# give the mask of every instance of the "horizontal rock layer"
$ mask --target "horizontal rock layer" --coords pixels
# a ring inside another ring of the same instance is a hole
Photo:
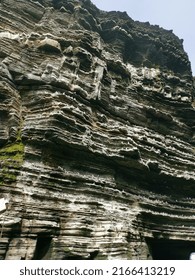
[[[195,137],[194,133],[195,121],[195,113],[193,100],[194,88],[190,63],[180,40],[170,31],[145,23],[135,22],[125,13],[100,11],[90,1],[2,0],[0,4],[0,172],[0,184],[2,204],[0,243],[0,259],[109,259],[188,258],[190,251],[194,251],[195,209]],[[155,248],[164,253],[156,252]]]

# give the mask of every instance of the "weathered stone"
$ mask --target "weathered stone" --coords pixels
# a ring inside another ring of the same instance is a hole
[[[183,49],[182,41],[171,32],[147,23],[134,22],[126,13],[100,11],[89,1],[53,1],[49,0],[29,1],[2,0],[0,4],[0,191],[0,198],[0,259],[114,259],[189,258],[190,250],[194,251],[195,238],[194,234],[195,224],[194,210],[195,206],[195,143],[194,129],[195,125],[194,84],[189,60]],[[9,200],[6,209],[4,203],[8,196]],[[155,248],[163,251],[159,254]]]
[[[38,43],[38,48],[42,50],[54,52],[61,52],[61,50],[59,42],[53,39],[47,38],[46,38],[42,40]]]

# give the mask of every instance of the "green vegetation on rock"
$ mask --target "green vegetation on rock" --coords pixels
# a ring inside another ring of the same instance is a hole
[[[19,169],[23,162],[24,154],[24,144],[22,143],[21,136],[21,131],[19,131],[18,134],[16,141],[13,143],[8,144],[4,147],[0,149],[0,185],[4,185],[15,182],[19,171]]]

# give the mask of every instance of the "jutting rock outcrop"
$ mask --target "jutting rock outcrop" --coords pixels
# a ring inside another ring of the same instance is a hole
[[[56,0],[0,0],[0,7],[0,225],[0,259],[184,259],[188,259],[190,252],[195,251],[195,113],[193,97],[194,89],[190,63],[182,45],[182,41],[170,31],[149,24],[134,21],[125,13],[100,11],[90,1]]]

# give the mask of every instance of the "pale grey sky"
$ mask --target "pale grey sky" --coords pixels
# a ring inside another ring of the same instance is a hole
[[[156,24],[166,29],[171,30],[181,39],[184,39],[184,48],[188,55],[191,63],[193,75],[195,76],[195,0],[91,0],[99,9],[107,11],[115,10],[120,11],[126,11],[130,17],[134,20],[138,20],[144,22],[148,21],[152,24]]]

